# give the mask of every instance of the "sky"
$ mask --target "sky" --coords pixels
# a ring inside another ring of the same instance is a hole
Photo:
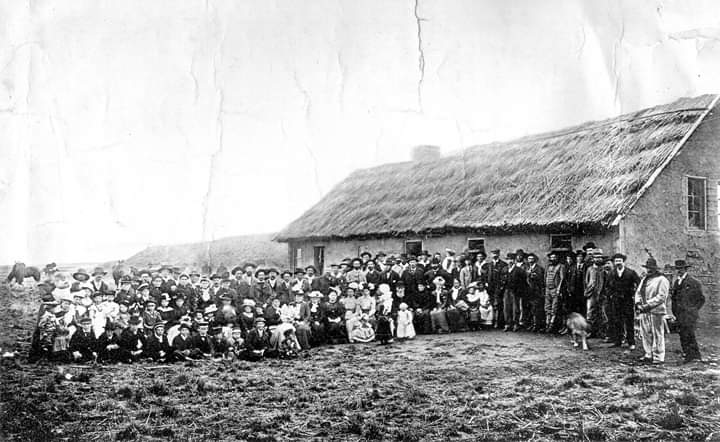
[[[234,235],[277,231],[300,215],[355,169],[408,160],[413,145],[439,145],[444,153],[497,140],[504,140],[608,117],[689,96],[720,91],[720,1],[590,1],[374,0],[254,1],[126,0],[28,1],[0,0],[0,201],[0,263],[90,262],[128,257],[149,245],[209,240]]]

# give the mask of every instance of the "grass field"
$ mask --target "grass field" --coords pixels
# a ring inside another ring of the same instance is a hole
[[[635,360],[639,353],[613,349],[591,340],[591,352],[574,351],[565,337],[491,331],[420,337],[410,342],[379,346],[374,344],[331,346],[311,350],[303,359],[291,361],[270,360],[260,363],[211,361],[163,366],[148,364],[88,367],[65,366],[75,380],[65,380],[56,366],[6,362],[0,388],[0,440],[133,440],[137,439],[226,440],[348,439],[353,440],[435,440],[456,439],[479,440],[720,440],[720,372],[716,363],[717,347],[712,335],[701,337],[702,350],[710,362],[680,365],[677,335],[671,335],[665,367],[637,365]],[[18,340],[22,351],[29,336],[30,313],[35,308],[22,308],[23,303],[1,286],[0,295],[3,324],[1,345],[6,349]]]

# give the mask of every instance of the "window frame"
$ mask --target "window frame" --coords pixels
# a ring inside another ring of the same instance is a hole
[[[550,234],[550,245],[549,250],[552,251],[562,251],[564,252],[573,250],[573,235],[568,233],[561,233],[556,234]],[[570,243],[568,248],[563,248],[553,247],[553,239],[557,237],[569,237],[570,241],[569,240]]]
[[[410,255],[410,252],[408,250],[408,243],[420,243],[420,245],[419,250],[421,254],[424,246],[423,241],[422,239],[406,239],[404,242],[404,252],[408,255]]]
[[[688,231],[704,232],[708,230],[707,215],[708,217],[708,201],[707,184],[708,180],[707,177],[689,175],[685,175],[684,199],[686,227]],[[690,180],[701,180],[703,184],[703,227],[691,226],[690,223],[690,213],[689,200]]]
[[[467,249],[470,251],[478,250],[470,247],[470,242],[473,241],[482,241],[483,244],[481,252],[483,253],[487,253],[486,250],[486,238],[484,237],[468,237],[466,243]]]
[[[294,260],[293,258],[294,264],[293,268],[302,268],[302,247],[296,247],[294,253]],[[293,273],[294,275],[294,269],[292,269]]]

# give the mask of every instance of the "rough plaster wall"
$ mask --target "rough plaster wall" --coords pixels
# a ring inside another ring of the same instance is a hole
[[[546,264],[545,254],[550,248],[550,234],[524,234],[501,236],[468,235],[464,234],[429,238],[411,237],[407,239],[423,239],[423,248],[431,253],[440,252],[444,255],[445,248],[450,248],[458,252],[467,248],[467,239],[472,238],[484,238],[486,251],[496,248],[501,249],[503,256],[508,251],[514,251],[521,248],[527,252],[534,252],[540,255],[542,264]],[[362,251],[367,250],[374,254],[380,251],[390,254],[398,254],[404,252],[404,239],[396,238],[369,240],[301,242],[296,244],[289,244],[289,255],[291,260],[293,255],[292,250],[298,246],[302,248],[302,266],[313,264],[313,247],[318,246],[325,246],[325,264],[337,263],[346,257],[355,257]],[[572,244],[574,249],[578,249],[588,241],[593,241],[607,253],[615,249],[617,238],[617,232],[610,232],[605,235],[574,235]]]
[[[648,258],[644,248],[649,249],[662,266],[685,257],[693,266],[690,271],[702,281],[705,287],[705,295],[708,300],[700,315],[701,326],[720,327],[720,236],[718,230],[718,185],[720,181],[720,112],[716,107],[705,119],[685,145],[680,153],[659,176],[654,184],[622,222],[622,240],[632,266],[642,263]],[[691,231],[687,227],[686,175],[707,177],[707,231]]]

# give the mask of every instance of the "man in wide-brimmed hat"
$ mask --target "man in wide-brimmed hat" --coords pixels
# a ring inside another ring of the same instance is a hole
[[[665,357],[665,347],[664,334],[665,330],[666,302],[669,292],[670,286],[669,282],[661,273],[656,260],[650,256],[643,266],[647,271],[646,275],[642,280],[635,295],[635,305],[639,315],[642,340],[644,352],[643,361],[658,364],[664,363]]]
[[[549,260],[546,270],[545,277],[545,282],[544,305],[546,327],[545,332],[549,333],[555,330],[559,323],[558,318],[559,306],[561,295],[561,289],[565,287],[566,275],[567,272],[564,264],[560,262],[558,253],[554,251],[550,251],[547,255]]]
[[[354,258],[351,262],[352,269],[348,271],[345,275],[345,279],[348,284],[353,282],[357,283],[361,283],[365,284],[366,282],[365,274],[362,269],[363,261],[359,258]]]
[[[672,312],[677,321],[680,340],[685,362],[697,361],[701,360],[701,356],[695,335],[695,331],[700,309],[705,304],[705,298],[703,294],[702,285],[699,281],[687,273],[690,266],[685,260],[676,260],[674,266],[677,276],[672,286],[671,296],[672,298]]]
[[[610,310],[608,333],[613,342],[613,347],[621,347],[624,335],[626,337],[628,345],[631,350],[635,350],[634,325],[634,295],[640,282],[640,278],[634,270],[627,268],[625,264],[626,256],[621,253],[617,253],[612,256],[612,260],[614,268],[608,273],[607,284],[607,292]]]

